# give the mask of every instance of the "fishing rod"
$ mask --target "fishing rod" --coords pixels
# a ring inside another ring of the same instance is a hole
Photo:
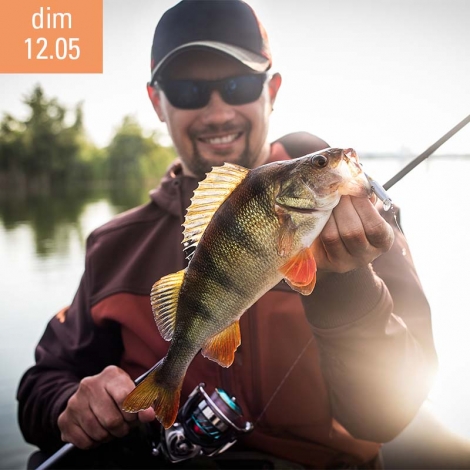
[[[431,155],[448,140],[466,125],[470,122],[470,115],[461,121],[426,150],[415,158],[383,185],[380,184],[367,174],[366,175],[371,185],[372,190],[383,203],[386,210],[392,207],[392,201],[386,191],[399,181],[419,164]],[[73,449],[76,447],[73,444],[67,443],[39,466],[35,470],[48,470],[56,463]],[[135,380],[137,386],[155,367],[155,366]]]
[[[391,199],[385,191],[389,189],[423,161],[431,155],[448,140],[466,125],[470,122],[470,115],[469,115],[461,121],[422,153],[415,158],[390,179],[382,186],[367,174],[366,175],[369,180],[372,190],[376,195],[384,204],[384,209],[388,210],[392,205]]]

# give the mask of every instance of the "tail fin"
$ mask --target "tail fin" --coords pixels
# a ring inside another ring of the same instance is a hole
[[[148,375],[125,399],[122,405],[123,411],[134,413],[148,408],[152,406],[154,407],[156,417],[165,428],[169,428],[173,424],[176,419],[179,407],[182,382],[177,387],[173,387],[159,380],[159,371],[161,367],[161,361]]]

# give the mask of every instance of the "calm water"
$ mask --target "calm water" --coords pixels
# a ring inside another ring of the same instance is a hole
[[[453,461],[458,452],[460,466],[464,460],[470,465],[470,358],[467,345],[470,328],[470,309],[468,305],[470,253],[468,211],[468,176],[470,172],[470,158],[434,157],[422,164],[390,191],[392,197],[402,208],[402,224],[410,244],[417,268],[432,308],[435,339],[440,359],[440,372],[428,401],[419,416],[401,436],[385,447],[386,462],[398,465],[402,461],[397,456],[413,452],[431,455],[435,441],[443,442],[442,436],[454,438],[440,454]],[[90,231],[108,220],[115,214],[146,200],[141,193],[121,191],[113,193],[72,194],[26,200],[0,199],[0,290],[2,327],[0,331],[0,377],[0,468],[8,469],[25,468],[27,457],[35,449],[24,443],[16,423],[16,388],[23,371],[32,364],[34,348],[49,318],[72,300],[84,266],[84,243]],[[390,159],[364,161],[365,169],[379,181],[385,182],[406,162]]]

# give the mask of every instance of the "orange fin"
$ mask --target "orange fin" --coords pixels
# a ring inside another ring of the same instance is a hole
[[[122,410],[131,413],[135,413],[153,406],[155,411],[156,418],[165,428],[169,428],[175,421],[178,413],[182,382],[175,388],[162,383],[158,381],[159,370],[161,366],[161,361],[156,367],[125,399],[122,405]]]
[[[240,329],[238,320],[237,320],[223,331],[209,339],[205,344],[201,352],[203,356],[218,363],[220,365],[224,367],[228,367],[233,363],[235,351],[241,343]]]
[[[288,211],[281,206],[277,204],[275,206],[275,211],[280,227],[278,240],[277,245],[277,251],[279,256],[283,257],[288,256],[292,249],[295,231],[296,227]]]
[[[281,271],[287,283],[291,288],[304,295],[309,295],[313,291],[316,281],[316,263],[311,249],[310,247],[302,250],[281,267]]]

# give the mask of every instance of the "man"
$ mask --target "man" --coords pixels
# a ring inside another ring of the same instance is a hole
[[[268,123],[281,82],[280,74],[266,75],[272,63],[266,34],[251,8],[239,0],[212,1],[194,0],[183,1],[165,13],[157,26],[152,49],[152,72],[147,93],[160,120],[165,122],[179,157],[157,189],[151,193],[151,203],[121,215],[91,234],[87,243],[86,269],[73,304],[50,322],[36,350],[36,365],[25,373],[19,389],[19,421],[26,440],[45,450],[54,450],[64,441],[86,450],[127,435],[136,423],[154,421],[152,408],[133,415],[120,410],[123,400],[134,387],[134,380],[165,355],[168,346],[157,332],[150,307],[149,294],[153,282],[186,266],[182,249],[181,223],[197,183],[214,166],[229,162],[252,168],[269,161],[284,160],[328,147],[323,140],[307,134],[290,135],[272,144],[267,141]],[[318,268],[317,285],[311,296],[302,298],[282,282],[251,307],[240,320],[242,342],[233,365],[226,370],[198,355],[186,374],[181,400],[183,404],[196,385],[204,381],[209,391],[221,386],[237,398],[246,418],[256,423],[252,433],[238,441],[238,451],[257,451],[264,463],[286,461],[308,468],[378,468],[380,443],[392,439],[410,422],[427,394],[435,360],[428,305],[421,288],[405,240],[390,215],[381,214],[369,199],[343,197],[314,246]],[[243,467],[243,452],[238,467]]]

